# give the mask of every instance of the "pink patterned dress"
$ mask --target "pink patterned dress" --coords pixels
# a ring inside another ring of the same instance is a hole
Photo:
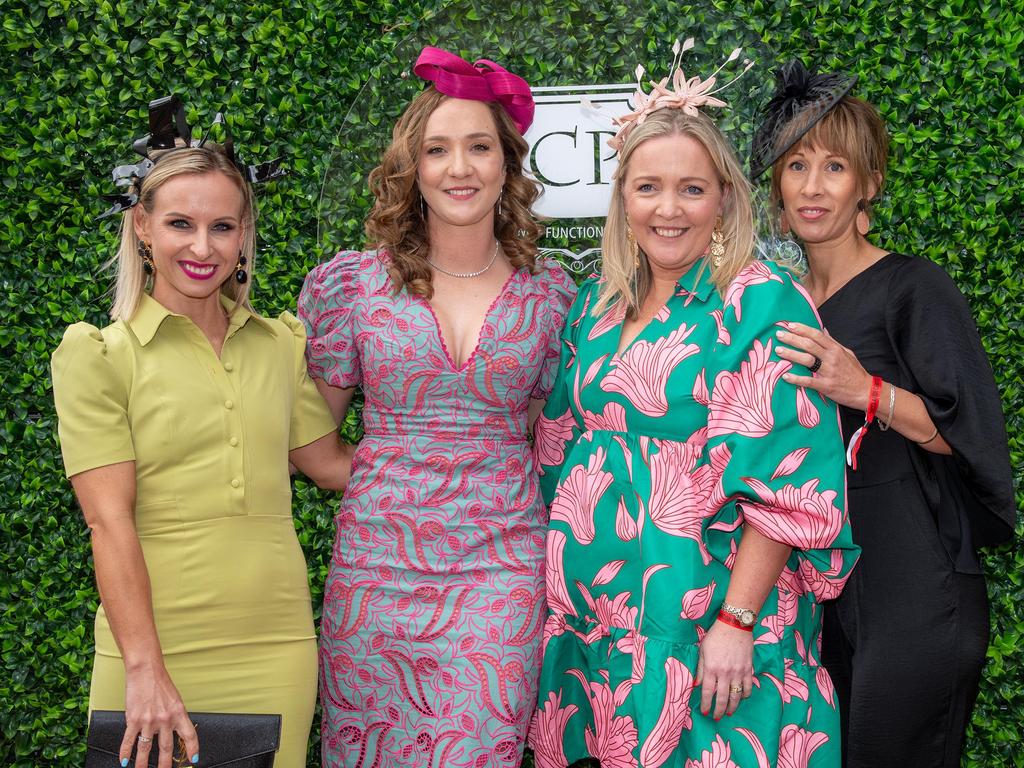
[[[835,404],[780,380],[792,366],[774,353],[780,320],[820,325],[806,294],[772,263],[757,262],[744,269],[722,299],[699,262],[679,281],[676,294],[630,345],[617,354],[624,315],[621,304],[594,318],[598,283],[585,283],[569,315],[559,377],[538,427],[536,449],[551,520],[547,541],[547,616],[539,707],[530,736],[539,767],[563,766],[588,755],[599,759],[603,768],[794,768],[839,766],[839,719],[832,682],[820,662],[821,601],[839,594],[857,557],[844,508],[844,453]],[[733,714],[717,721],[700,713],[700,689],[694,685],[699,645],[725,598],[744,522],[770,538],[793,545],[794,551],[763,607],[754,634],[754,691]]]
[[[514,271],[488,311],[477,348],[461,369],[452,364],[430,304],[405,290],[395,295],[382,258],[375,253],[344,252],[309,273],[299,301],[299,314],[309,330],[307,354],[311,375],[339,387],[362,386],[364,436],[354,456],[352,477],[336,519],[337,533],[325,590],[321,634],[322,757],[324,766],[518,766],[535,702],[541,630],[544,615],[543,546],[546,519],[527,433],[528,401],[549,395],[557,367],[562,326],[576,287],[555,263],[542,263],[540,274]]]

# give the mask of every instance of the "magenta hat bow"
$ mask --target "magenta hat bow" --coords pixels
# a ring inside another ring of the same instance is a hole
[[[521,134],[525,134],[533,121],[535,106],[529,83],[490,60],[480,59],[471,64],[457,55],[436,47],[426,46],[421,52],[412,71],[419,77],[432,82],[439,92],[454,98],[492,102],[498,102],[510,116]]]

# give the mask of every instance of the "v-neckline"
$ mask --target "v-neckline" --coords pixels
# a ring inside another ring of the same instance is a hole
[[[827,298],[816,306],[819,311],[823,308],[830,302],[845,291],[850,285],[855,283],[863,276],[873,271],[876,267],[889,259],[895,253],[890,251],[862,270],[850,278]]]
[[[672,290],[657,311],[640,329],[631,341],[619,350],[626,319],[624,311],[619,326],[618,334],[615,334],[610,360],[619,360],[646,334],[662,311],[667,309],[670,316],[672,311],[669,305],[672,300],[681,295],[692,295],[698,283],[696,277],[703,277],[703,266],[699,258],[677,279]],[[689,288],[684,288],[684,282],[694,284]],[[623,306],[620,299],[617,306]]]
[[[477,340],[473,349],[461,366],[456,364],[449,350],[441,324],[432,304],[424,297],[416,295],[428,310],[432,318],[437,339],[441,347],[451,372],[458,373],[464,372],[477,356],[483,338],[483,334],[492,313],[505,294],[519,270],[513,269],[485,312],[477,332]]]
[[[673,292],[659,308],[657,312],[638,330],[636,334],[626,345],[619,349],[626,320],[625,314],[623,314],[623,318],[619,325],[619,332],[614,341],[612,359],[620,359],[641,339],[661,313],[668,307],[668,302],[676,295]]]

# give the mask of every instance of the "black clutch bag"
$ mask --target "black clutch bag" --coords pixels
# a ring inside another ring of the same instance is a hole
[[[200,743],[200,768],[217,768],[222,765],[234,768],[272,768],[280,742],[281,714],[194,713],[188,715],[196,727]],[[115,768],[120,765],[119,751],[125,730],[125,713],[120,711],[93,710],[89,725],[85,768]],[[191,768],[190,756],[184,754],[184,742],[176,736],[172,765],[176,768]],[[155,737],[148,760],[149,768],[157,768],[159,754]],[[143,768],[134,762],[134,751],[128,765],[135,768]]]

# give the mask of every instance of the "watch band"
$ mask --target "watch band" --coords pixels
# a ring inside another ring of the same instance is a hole
[[[731,614],[723,610],[720,610],[717,617],[718,621],[738,629],[749,632],[753,632],[753,625],[744,625],[741,621]]]

